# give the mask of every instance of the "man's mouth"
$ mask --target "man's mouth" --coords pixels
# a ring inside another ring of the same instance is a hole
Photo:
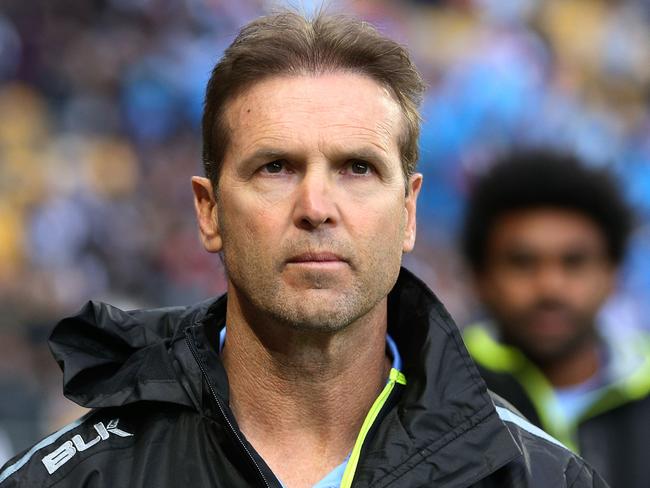
[[[293,264],[321,264],[325,265],[328,264],[347,263],[347,260],[335,253],[324,251],[320,252],[307,252],[295,255],[288,259],[286,263]]]
[[[569,309],[562,306],[556,307],[539,307],[533,310],[528,314],[527,321],[530,328],[540,333],[554,334],[555,333],[563,333],[573,328],[574,319]]]

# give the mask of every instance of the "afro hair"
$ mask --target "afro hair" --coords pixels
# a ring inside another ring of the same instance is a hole
[[[633,225],[633,214],[624,199],[616,181],[610,173],[603,169],[588,167],[574,155],[546,150],[527,149],[514,151],[495,161],[487,172],[475,181],[466,208],[461,234],[463,253],[474,272],[480,272],[484,267],[487,242],[492,228],[498,219],[509,212],[543,207],[553,207],[576,211],[584,215],[597,224],[606,240],[609,257],[616,264],[620,263],[625,253],[626,244]]]

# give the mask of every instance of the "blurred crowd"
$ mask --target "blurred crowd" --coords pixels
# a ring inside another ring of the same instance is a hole
[[[188,303],[222,292],[226,286],[219,259],[202,251],[192,212],[190,176],[201,173],[199,132],[204,88],[212,67],[241,25],[284,2],[205,0],[3,0],[0,4],[0,355],[0,462],[5,452],[22,449],[79,412],[60,394],[60,374],[44,343],[56,319],[79,308],[86,299],[102,299],[126,308]],[[620,288],[603,321],[621,328],[646,327],[650,289],[650,3],[643,0],[371,0],[331,2],[330,9],[359,15],[409,47],[431,88],[424,102],[420,168],[426,179],[421,197],[417,248],[405,261],[435,289],[460,325],[470,320],[477,308],[467,288],[457,250],[457,228],[469,182],[484,169],[491,157],[515,145],[541,145],[573,149],[593,164],[611,167],[620,178],[639,218]],[[317,2],[293,2],[309,12]]]

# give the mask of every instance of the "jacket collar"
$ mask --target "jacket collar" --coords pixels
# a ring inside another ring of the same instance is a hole
[[[408,382],[396,407],[387,413],[364,448],[355,479],[382,486],[414,468],[430,470],[426,479],[444,481],[448,487],[463,486],[492,472],[520,454],[506,427],[499,419],[486,387],[466,350],[457,327],[443,306],[427,286],[407,270],[402,269],[388,300],[389,333],[395,339],[403,360],[403,370]],[[60,321],[50,337],[50,347],[64,373],[64,393],[74,401],[88,407],[116,406],[143,400],[165,401],[193,407],[205,412],[213,407],[205,392],[201,369],[192,355],[196,354],[217,395],[228,405],[228,384],[226,374],[217,352],[218,333],[225,321],[226,295],[194,306],[125,312],[105,304],[89,302],[78,315]]]
[[[394,481],[399,485],[399,477],[417,467],[428,472],[424,476],[435,484],[444,482],[445,487],[462,487],[486,476],[520,455],[520,451],[504,424],[499,418],[487,389],[465,347],[457,327],[444,307],[430,289],[409,271],[403,268],[388,300],[388,331],[399,349],[407,382],[395,407],[387,413],[364,448],[355,479],[362,486],[382,486]],[[216,351],[219,331],[225,325],[226,299],[224,295],[209,307],[208,311],[188,330],[216,391],[224,403],[228,404],[227,376]]]
[[[465,347],[458,329],[447,311],[430,289],[409,271],[402,269],[395,286],[389,296],[389,333],[395,339],[403,359],[403,372],[407,380],[407,385],[396,407],[387,416],[366,450],[366,466],[377,465],[383,457],[382,464],[399,468],[384,470],[361,469],[356,479],[365,480],[367,484],[380,486],[419,465],[419,469],[429,470],[425,477],[435,485],[444,482],[445,487],[466,486],[494,471],[521,454],[507,428],[499,418],[487,389]],[[391,448],[386,447],[385,442],[391,443]]]

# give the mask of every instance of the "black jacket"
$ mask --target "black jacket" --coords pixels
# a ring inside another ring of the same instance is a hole
[[[607,353],[606,368],[601,374],[604,380],[599,389],[594,392],[590,403],[574,422],[570,422],[561,417],[561,409],[555,406],[555,395],[551,385],[537,368],[519,351],[495,340],[488,324],[476,324],[465,329],[464,333],[468,349],[478,364],[479,369],[489,388],[509,401],[532,422],[547,431],[582,455],[603,477],[614,488],[650,488],[650,464],[647,454],[647,448],[650,441],[650,335],[640,332],[629,337],[623,336],[603,338],[603,347]]]
[[[228,381],[217,352],[218,331],[224,324],[226,301],[225,297],[190,307],[126,312],[91,301],[78,315],[59,322],[52,335],[51,348],[64,373],[64,392],[70,399],[96,410],[8,462],[0,473],[0,488],[53,486],[60,487],[280,487],[277,479],[241,433],[228,406]],[[403,270],[389,298],[389,331],[399,348],[408,385],[395,387],[365,439],[352,487],[440,487],[448,488],[567,487],[602,487],[606,485],[580,458],[533,429],[497,399],[495,405],[466,350],[454,322],[432,293],[415,277]]]

